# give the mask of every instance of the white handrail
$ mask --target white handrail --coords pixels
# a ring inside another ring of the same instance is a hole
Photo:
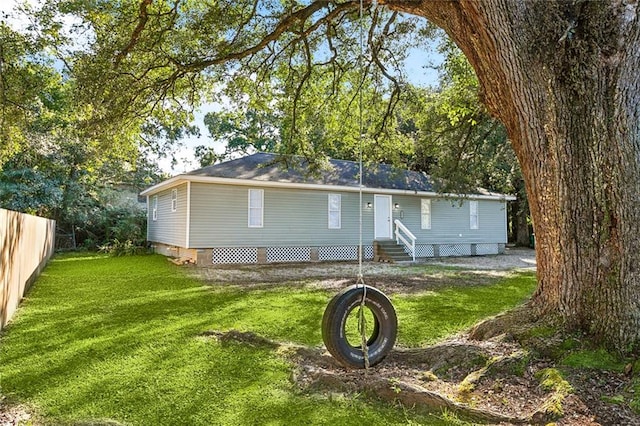
[[[396,243],[398,244],[402,243],[409,251],[411,255],[414,262],[415,262],[415,243],[417,238],[415,236],[400,220],[396,219],[394,222],[396,226],[395,234],[396,238]],[[405,235],[410,239],[410,242],[405,237]],[[401,232],[405,234],[402,236]]]

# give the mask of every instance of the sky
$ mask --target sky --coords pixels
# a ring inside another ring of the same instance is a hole
[[[213,103],[202,105],[194,114],[194,124],[200,128],[201,137],[194,136],[183,139],[182,144],[176,155],[177,164],[173,167],[171,158],[157,158],[156,160],[160,168],[165,172],[171,174],[178,174],[198,168],[198,164],[195,159],[194,150],[197,145],[212,145],[216,151],[220,153],[224,152],[224,144],[219,141],[213,141],[209,136],[204,123],[204,116],[209,112],[219,112],[230,106],[224,103]],[[424,50],[412,48],[405,63],[408,80],[413,84],[423,86],[436,85],[438,81],[438,74],[436,68],[443,60],[442,56],[436,53],[435,49]],[[26,24],[23,20],[10,17],[5,20],[5,14],[9,14],[15,5],[23,0],[0,0],[0,19],[4,20],[17,30],[24,28]],[[32,4],[37,4],[40,0],[26,0]]]

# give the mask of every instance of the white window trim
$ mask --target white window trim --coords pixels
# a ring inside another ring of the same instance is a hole
[[[158,196],[156,195],[154,195],[152,199],[152,220],[155,221],[157,220],[158,214]]]
[[[431,229],[431,199],[421,198],[421,229]],[[427,205],[427,209],[423,208]],[[427,211],[425,214],[425,209]]]
[[[328,194],[328,229],[341,229],[341,194]],[[337,197],[338,201],[338,210],[331,210],[331,201],[332,197]],[[337,225],[333,226],[331,222],[331,212],[337,212]]]
[[[263,228],[264,222],[264,190],[260,189],[248,189],[248,228]],[[258,209],[258,207],[252,207],[251,202],[251,197],[252,191],[257,191],[260,195],[260,225],[251,225],[251,209]]]
[[[177,189],[172,189],[171,196],[171,210],[172,212],[176,212],[177,210],[178,198]]]
[[[470,229],[479,229],[479,216],[478,201],[474,200],[473,200],[469,202],[470,210]]]

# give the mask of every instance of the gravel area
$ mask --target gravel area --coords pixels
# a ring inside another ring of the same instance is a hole
[[[536,255],[535,250],[527,248],[512,248],[506,247],[505,254],[495,255],[464,257],[452,257],[433,259],[426,259],[423,263],[439,264],[484,270],[528,269],[532,270],[536,270]]]
[[[318,263],[281,263],[258,265],[220,265],[205,267],[191,267],[193,274],[208,281],[225,282],[258,282],[262,283],[321,278],[335,280],[349,280],[356,276],[358,269],[358,262],[320,262]],[[503,275],[512,270],[536,270],[535,250],[525,248],[507,248],[505,254],[462,257],[430,258],[418,261],[416,265],[439,265],[459,267],[466,270],[486,274]],[[389,263],[368,261],[363,263],[363,275],[368,276],[408,276],[415,275],[416,271],[413,263]]]
[[[406,262],[402,263],[364,262],[362,270],[366,283],[390,294],[422,292],[447,286],[468,285],[482,285],[493,281],[497,278],[507,276],[518,270],[535,270],[535,251],[530,249],[516,248],[507,248],[506,254],[465,257],[455,257],[424,259],[416,263]],[[308,286],[330,290],[338,290],[355,283],[358,270],[358,262],[308,262],[306,263],[282,263],[255,265],[220,265],[205,267],[187,266],[193,276],[203,280],[211,285],[227,284],[248,287],[277,286],[281,285]],[[428,271],[428,265],[456,267],[460,269]]]

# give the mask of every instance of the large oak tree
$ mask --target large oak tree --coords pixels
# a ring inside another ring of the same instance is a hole
[[[568,327],[580,329],[621,350],[636,348],[640,341],[640,68],[640,11],[637,1],[488,1],[417,2],[389,2],[390,7],[426,17],[447,31],[468,57],[484,90],[486,105],[505,125],[524,174],[536,238],[538,261],[538,288],[531,302],[539,313],[559,316]]]
[[[454,1],[411,0],[365,1],[365,35],[370,55],[356,62],[359,1],[233,1],[147,0],[123,2],[49,0],[37,15],[44,35],[57,28],[55,10],[73,14],[84,23],[75,27],[90,35],[90,42],[70,53],[62,53],[81,91],[77,101],[90,103],[95,118],[88,125],[111,122],[118,116],[122,126],[141,117],[203,101],[208,93],[219,93],[220,81],[227,81],[227,89],[241,93],[243,88],[266,89],[273,71],[284,73],[282,92],[291,94],[288,143],[297,144],[298,114],[305,114],[305,90],[320,68],[333,75],[323,90],[329,99],[358,66],[368,72],[368,84],[388,88],[380,95],[388,100],[388,108],[382,108],[381,129],[402,91],[402,77],[394,69],[397,35],[414,33],[414,39],[428,36],[429,29],[408,18],[400,19],[396,12],[423,17],[445,30],[466,55],[477,74],[488,110],[504,124],[523,170],[537,242],[539,286],[530,304],[539,315],[560,318],[568,328],[583,330],[613,348],[629,350],[640,344],[640,56],[640,17],[637,0],[569,1],[464,0]]]

